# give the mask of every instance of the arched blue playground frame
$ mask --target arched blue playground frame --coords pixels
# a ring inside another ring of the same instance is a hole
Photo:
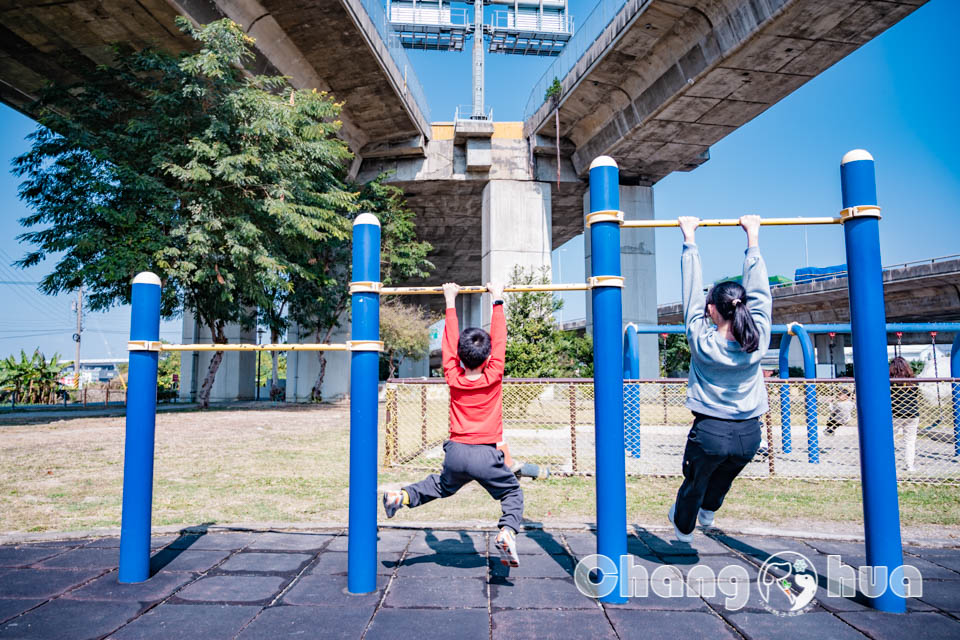
[[[891,570],[902,565],[902,556],[886,344],[886,332],[879,244],[879,230],[873,159],[866,151],[858,150],[847,153],[841,163],[842,216],[847,256],[853,347],[857,356],[856,383],[867,565]],[[596,497],[598,553],[617,563],[627,553],[624,418],[624,376],[620,255],[620,236],[623,214],[619,209],[619,170],[613,158],[597,157],[590,167],[590,213],[585,217],[591,244],[591,289],[593,316],[595,407]],[[376,590],[377,521],[377,354],[369,347],[379,339],[380,227],[374,215],[362,214],[354,223],[353,283],[365,285],[352,290],[352,342],[368,343],[362,348],[351,347],[350,469],[348,552],[348,592],[358,595]],[[133,282],[119,577],[121,583],[141,582],[149,578],[150,539],[158,352],[160,281],[153,273],[141,273]],[[905,613],[905,599],[890,589],[872,601],[880,611]],[[625,602],[618,574],[616,587],[602,602]],[[953,373],[960,371],[959,338],[954,344]],[[960,399],[960,385],[953,385],[954,403]],[[955,428],[960,432],[960,421],[955,416]]]

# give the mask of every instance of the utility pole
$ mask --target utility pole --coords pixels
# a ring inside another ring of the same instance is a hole
[[[75,373],[74,388],[80,388],[80,356],[82,325],[82,317],[83,293],[82,286],[78,288],[78,299],[74,306],[76,313],[76,333],[72,336],[75,343],[75,354],[74,369]]]

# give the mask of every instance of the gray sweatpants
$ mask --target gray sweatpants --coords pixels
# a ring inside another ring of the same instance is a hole
[[[501,502],[502,516],[499,521],[499,527],[508,526],[518,533],[521,529],[523,506],[523,494],[516,476],[504,463],[504,454],[492,445],[481,444],[477,445],[465,444],[447,440],[443,446],[445,457],[441,474],[431,474],[421,481],[403,488],[409,496],[409,507],[415,507],[438,498],[444,498],[452,495],[471,480],[475,480],[496,500]]]

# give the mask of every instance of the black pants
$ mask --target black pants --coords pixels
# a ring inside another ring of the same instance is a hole
[[[688,436],[683,459],[683,470],[684,480],[677,494],[674,522],[680,533],[689,533],[694,530],[699,508],[714,512],[719,509],[733,481],[755,455],[761,443],[761,426],[758,417],[742,420],[729,420],[711,417],[694,413],[695,419]]]
[[[451,496],[470,481],[475,480],[496,500],[501,502],[502,516],[499,521],[499,526],[510,526],[516,533],[521,530],[523,507],[523,494],[516,476],[504,463],[504,454],[493,445],[482,444],[476,445],[447,441],[443,446],[445,457],[441,474],[431,474],[421,481],[403,488],[409,496],[409,507],[415,507],[435,499]]]

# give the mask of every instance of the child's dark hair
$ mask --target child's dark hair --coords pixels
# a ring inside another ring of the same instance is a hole
[[[897,356],[891,360],[889,368],[890,376],[893,378],[910,378],[915,377],[912,369],[909,363],[903,357]]]
[[[489,334],[481,328],[468,328],[461,332],[458,345],[458,355],[461,362],[465,368],[471,369],[475,369],[482,365],[491,353],[491,340]]]
[[[749,353],[757,350],[759,346],[759,333],[747,306],[746,293],[744,287],[735,282],[727,281],[716,284],[709,292],[707,298],[707,303],[714,305],[719,315],[725,320],[732,321],[731,328],[734,337],[744,351]]]

